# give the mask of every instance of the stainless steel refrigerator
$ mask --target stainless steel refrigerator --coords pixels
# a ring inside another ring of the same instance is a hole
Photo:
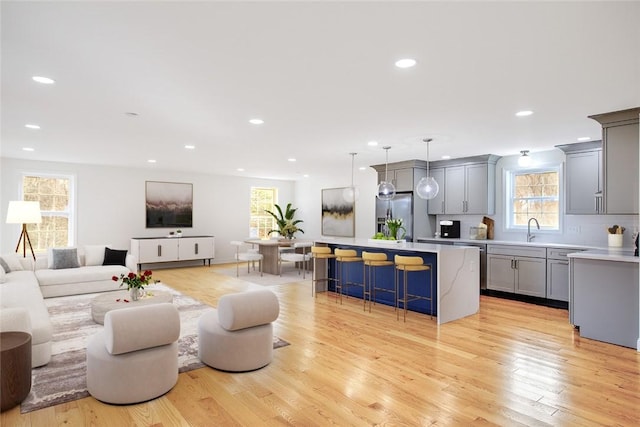
[[[404,227],[406,228],[406,232],[405,239],[410,242],[413,241],[413,192],[400,192],[395,194],[395,196],[392,200],[384,201],[376,198],[376,207],[377,229],[378,232],[385,232],[385,223],[388,218],[402,218]]]

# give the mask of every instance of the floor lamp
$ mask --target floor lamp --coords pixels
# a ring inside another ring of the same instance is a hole
[[[22,224],[22,231],[16,247],[16,252],[18,252],[21,242],[23,246],[23,257],[26,257],[26,246],[28,245],[31,251],[34,261],[36,259],[27,230],[27,224],[40,223],[42,222],[40,207],[40,202],[36,201],[10,201],[8,208],[6,222],[8,224]]]

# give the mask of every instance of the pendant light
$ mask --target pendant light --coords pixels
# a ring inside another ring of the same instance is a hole
[[[422,199],[428,200],[432,199],[436,197],[439,191],[439,185],[434,178],[430,176],[429,171],[429,144],[432,140],[432,138],[427,138],[423,139],[426,145],[426,161],[427,165],[426,172],[426,176],[421,178],[416,187],[416,192],[418,196]]]
[[[343,192],[343,198],[348,202],[355,202],[359,197],[359,190],[355,187],[354,182],[354,161],[356,153],[348,153],[352,156],[351,163],[351,186],[344,189]]]
[[[521,155],[518,159],[518,165],[522,167],[527,167],[531,166],[532,162],[532,158],[528,155],[529,151],[530,150],[521,150]]]
[[[381,200],[386,201],[393,199],[395,195],[396,191],[395,187],[392,183],[388,181],[388,150],[392,147],[388,146],[382,147],[386,152],[385,175],[385,180],[381,182],[378,186],[377,198]]]

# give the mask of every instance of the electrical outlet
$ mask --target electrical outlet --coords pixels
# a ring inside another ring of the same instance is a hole
[[[577,226],[569,226],[567,229],[568,233],[579,234],[581,231],[581,227],[576,225]]]

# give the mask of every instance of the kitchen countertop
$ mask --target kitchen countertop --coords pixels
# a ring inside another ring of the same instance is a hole
[[[542,247],[565,248],[588,250],[594,250],[598,249],[602,250],[604,248],[575,244],[553,243],[504,240],[476,239],[454,238],[417,237],[416,240],[423,240],[433,242],[438,241],[442,241],[442,244],[462,243],[473,244],[497,244],[501,245],[524,246]]]
[[[462,249],[459,245],[455,247],[451,245],[443,244],[418,243],[410,242],[404,242],[399,244],[393,243],[387,243],[383,240],[379,240],[380,243],[367,239],[357,238],[339,238],[323,237],[312,240],[320,243],[367,247],[393,250],[400,251],[406,251],[432,253],[440,254],[441,253],[454,251]]]
[[[639,258],[633,255],[635,249],[631,248],[622,248],[596,247],[577,244],[550,243],[536,242],[509,241],[501,240],[477,239],[452,238],[417,237],[417,240],[423,240],[432,242],[441,241],[445,242],[467,244],[491,244],[521,246],[543,247],[577,249],[581,251],[566,255],[570,258],[575,258],[601,260],[640,263]]]
[[[598,260],[623,262],[640,263],[639,257],[633,255],[635,250],[609,248],[611,249],[599,249],[589,250],[581,252],[571,253],[567,255],[569,258]]]

